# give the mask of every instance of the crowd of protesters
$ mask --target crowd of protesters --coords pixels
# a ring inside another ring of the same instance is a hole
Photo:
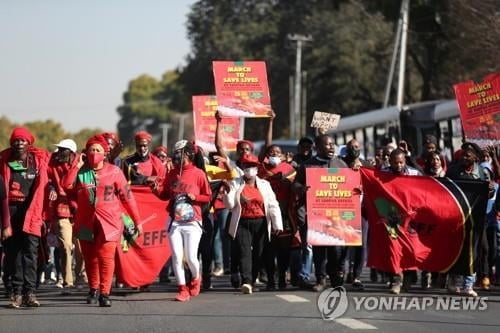
[[[152,149],[152,136],[143,130],[135,134],[135,153],[120,157],[123,147],[117,135],[110,132],[92,136],[80,152],[72,139],[67,138],[56,144],[52,153],[35,147],[35,137],[26,128],[18,127],[11,132],[10,147],[0,153],[0,172],[2,279],[11,308],[41,306],[35,292],[40,283],[53,280],[56,286],[65,290],[88,286],[87,302],[109,308],[117,244],[123,233],[138,235],[142,232],[139,212],[130,186],[146,186],[164,202],[169,218],[167,226],[173,256],[160,275],[160,281],[170,281],[169,270],[173,270],[178,290],[175,300],[185,301],[212,287],[212,279],[225,274],[230,275],[231,286],[249,295],[261,286],[267,290],[283,290],[291,286],[318,292],[329,286],[351,285],[353,290],[364,290],[361,274],[370,248],[369,223],[363,213],[362,224],[363,246],[312,246],[307,243],[306,168],[351,168],[370,167],[397,175],[442,177],[483,180],[489,183],[489,200],[484,228],[477,232],[475,274],[460,276],[438,272],[421,272],[421,288],[447,288],[450,293],[476,297],[475,286],[487,290],[494,284],[500,284],[500,201],[497,196],[499,175],[498,147],[481,148],[466,141],[450,160],[440,153],[438,140],[430,134],[424,138],[422,155],[413,157],[411,147],[404,141],[378,148],[372,160],[363,158],[359,142],[354,139],[341,148],[335,146],[332,137],[321,132],[314,138],[300,138],[295,154],[284,154],[278,145],[272,144],[273,113],[269,119],[264,146],[257,157],[252,141],[238,141],[234,158],[230,158],[222,144],[219,126],[221,119],[216,113],[215,153],[207,154],[192,141],[180,140],[170,154],[165,146]],[[370,281],[387,283],[394,295],[407,290],[418,281],[417,271],[405,271],[401,274],[371,270]],[[120,214],[124,208],[134,223],[125,227]]]

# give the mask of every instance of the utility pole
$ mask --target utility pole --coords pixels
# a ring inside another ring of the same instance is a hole
[[[179,124],[178,135],[178,139],[179,141],[184,139],[185,127],[185,119],[190,115],[185,113],[181,113],[180,115],[179,113]]]
[[[171,124],[167,123],[160,123],[159,126],[162,130],[162,144],[164,147],[168,147],[168,131],[172,126]]]
[[[298,138],[301,126],[300,107],[301,109],[301,88],[302,78],[301,76],[302,72],[301,68],[302,50],[303,45],[308,42],[312,41],[312,37],[310,35],[291,34],[287,35],[289,40],[296,42],[296,56],[294,96],[294,108],[293,112],[294,124],[290,123],[290,134],[291,138]],[[289,117],[292,119],[292,116]]]
[[[399,111],[401,111],[403,106],[404,98],[404,85],[405,79],[406,57],[407,41],[409,18],[409,4],[410,0],[403,0],[401,11],[402,23],[402,27],[401,46],[400,55],[398,83],[397,104]]]
[[[399,66],[398,89],[397,104],[400,110],[401,110],[403,104],[404,90],[405,67],[408,26],[409,4],[409,0],[402,0],[399,19],[395,38],[395,42],[391,61],[389,73],[386,85],[383,107],[386,108],[389,104],[390,94],[394,75],[395,67],[398,56],[398,51],[400,51],[399,56]]]

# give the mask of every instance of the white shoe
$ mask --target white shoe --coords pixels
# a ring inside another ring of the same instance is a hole
[[[478,297],[477,291],[476,293],[472,288],[466,288],[462,291],[462,295],[464,296],[473,297]]]
[[[60,289],[64,288],[63,282],[64,281],[60,279],[60,280],[57,281],[55,285],[57,288],[62,288]]]
[[[212,273],[212,275],[218,277],[223,275],[224,274],[224,270],[220,267],[218,268],[216,268]]]
[[[252,294],[252,286],[249,284],[243,284],[241,288],[242,293],[245,294]]]

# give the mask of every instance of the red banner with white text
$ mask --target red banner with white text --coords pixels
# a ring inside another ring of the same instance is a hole
[[[169,258],[171,254],[171,250],[167,232],[167,219],[166,202],[159,199],[152,193],[150,188],[145,186],[132,186],[132,191],[143,219],[141,222],[143,228],[143,232],[128,249],[125,253],[120,245],[118,245],[116,267],[116,275],[118,280],[128,286],[133,287],[138,287],[150,284],[154,281]]]
[[[205,152],[216,152],[215,141],[216,122],[215,113],[217,110],[217,100],[216,96],[204,95],[192,96],[194,124],[194,128],[196,144],[202,148]],[[234,117],[223,117],[220,124],[221,142],[223,147],[228,151],[235,151],[238,140],[240,140],[240,118]]]
[[[483,82],[477,83],[471,81],[455,84],[454,88],[459,108],[462,125],[466,139],[476,143],[481,146],[500,144],[500,73],[494,73],[484,78]]]
[[[360,173],[347,168],[306,168],[306,183],[309,188],[307,192],[307,221],[308,225],[307,240],[308,244],[315,246],[330,246],[341,245],[358,246],[362,244],[361,216],[360,193]]]
[[[218,109],[221,115],[227,117],[248,117],[252,118],[259,117],[269,117],[271,113],[271,106],[270,95],[267,77],[266,65],[264,61],[214,61],[213,65],[214,79],[218,104]]]

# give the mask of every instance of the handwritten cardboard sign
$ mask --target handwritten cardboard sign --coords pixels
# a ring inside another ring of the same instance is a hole
[[[332,130],[337,128],[339,123],[340,117],[340,115],[336,114],[329,113],[317,111],[315,111],[313,117],[311,124],[311,127],[315,128],[319,128],[327,130]]]

